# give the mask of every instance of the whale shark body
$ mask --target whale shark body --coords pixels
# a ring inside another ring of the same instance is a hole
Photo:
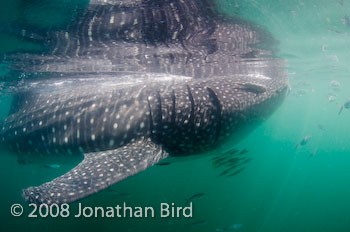
[[[49,182],[23,190],[23,196],[28,202],[53,204],[69,203],[90,195],[143,170],[170,156],[181,156],[197,154],[214,148],[248,124],[269,115],[283,99],[287,91],[288,83],[283,60],[274,56],[271,44],[272,36],[258,26],[239,19],[217,16],[212,1],[182,0],[152,0],[106,1],[92,0],[87,10],[64,30],[33,33],[29,38],[46,43],[49,49],[39,54],[21,53],[9,55],[14,69],[30,73],[40,73],[41,77],[17,85],[10,114],[1,124],[0,142],[16,152],[19,157],[25,160],[38,155],[44,156],[84,154],[84,158],[81,163],[65,174]]]

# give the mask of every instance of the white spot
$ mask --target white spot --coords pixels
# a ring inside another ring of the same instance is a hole
[[[67,125],[64,125],[64,130],[67,130]]]
[[[113,24],[114,22],[114,16],[115,15],[111,16],[110,20],[110,24]]]
[[[144,128],[145,124],[146,123],[142,122],[141,121],[140,126],[141,129]]]
[[[175,40],[177,36],[178,31],[175,31],[173,34],[172,39]]]
[[[53,138],[53,143],[56,143],[56,137]]]
[[[90,124],[93,124],[94,123],[94,119],[93,118],[90,120]]]
[[[118,128],[118,124],[116,123],[114,123],[113,128],[116,129]]]
[[[39,123],[39,126],[42,126],[43,122],[41,120]]]
[[[92,134],[91,137],[91,138],[94,142],[95,138],[95,134]]]
[[[23,131],[24,132],[26,132],[26,128],[24,126]]]
[[[68,143],[68,137],[65,137],[64,141],[65,139],[65,143]]]

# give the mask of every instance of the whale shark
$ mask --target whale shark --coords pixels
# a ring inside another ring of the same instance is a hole
[[[213,1],[185,0],[142,0],[112,1],[92,0],[87,10],[74,20],[63,30],[25,32],[20,35],[24,39],[33,40],[46,45],[48,49],[39,53],[19,52],[7,56],[13,69],[35,74],[38,78],[30,78],[18,83],[14,89],[12,106],[8,116],[0,125],[0,141],[2,145],[16,152],[21,160],[30,160],[34,157],[40,157],[83,155],[83,160],[75,167],[63,175],[41,185],[24,189],[22,193],[27,202],[54,204],[70,203],[93,194],[142,171],[168,157],[196,155],[209,151],[226,142],[249,124],[265,119],[281,104],[288,90],[288,79],[284,68],[285,62],[275,55],[274,39],[268,32],[259,26],[241,19],[218,15]]]

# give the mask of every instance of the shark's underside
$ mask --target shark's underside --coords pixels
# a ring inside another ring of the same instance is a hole
[[[114,1],[109,2],[94,0],[87,11],[62,31],[37,31],[21,33],[22,37],[47,44],[48,49],[41,54],[17,53],[6,56],[5,60],[10,61],[13,69],[36,74],[41,78],[17,84],[11,113],[1,125],[0,139],[2,143],[16,151],[24,159],[40,154],[84,154],[84,160],[76,167],[64,175],[37,187],[31,187],[23,191],[25,199],[31,202],[60,203],[76,201],[143,170],[170,155],[190,155],[211,149],[248,123],[263,118],[273,111],[284,96],[288,85],[283,61],[274,56],[272,37],[258,26],[238,19],[230,19],[217,16],[211,1],[187,0],[172,0],[158,1],[154,0]]]

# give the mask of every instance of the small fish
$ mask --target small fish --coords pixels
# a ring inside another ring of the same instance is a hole
[[[244,167],[242,167],[237,170],[237,168],[241,165],[235,164],[237,165],[233,165],[222,172],[219,176],[224,176],[224,175],[228,177],[233,176],[238,174],[246,168]],[[234,171],[235,170],[237,171]],[[235,172],[232,172],[233,171]]]
[[[338,104],[340,108],[340,112],[339,110],[338,115],[340,115],[345,107],[345,109],[350,109],[350,99],[347,99],[345,103],[343,104],[345,105],[340,105]]]
[[[266,92],[267,89],[266,88],[264,85],[252,83],[240,83],[241,88],[242,88],[247,91],[257,94],[260,94]]]
[[[344,108],[349,109],[350,109],[350,98],[349,100],[348,98],[344,104]]]
[[[243,160],[240,164],[241,165],[245,164],[251,161],[253,159],[249,158],[247,158]]]
[[[340,109],[338,113],[339,116],[342,112],[344,108],[343,104],[342,106],[341,104]]]
[[[216,164],[220,163],[224,161],[229,157],[225,156],[214,160],[214,164]]]
[[[230,169],[227,169],[220,174],[219,176],[222,176],[226,174],[230,171],[232,170],[232,168],[228,168]]]
[[[170,165],[170,162],[160,162],[162,163],[158,163],[155,165],[162,166]]]
[[[245,157],[241,157],[249,151],[247,149],[243,149],[240,151],[236,149],[232,149],[216,157],[212,158],[213,164],[215,168],[223,168],[223,169],[219,175],[220,176],[231,176],[236,175],[245,169],[239,167],[247,163],[252,159]],[[239,168],[238,170],[236,169]]]
[[[242,155],[248,152],[248,150],[247,149],[243,149],[239,154],[240,155]]]
[[[240,158],[234,157],[233,158],[227,159],[227,161],[225,162],[230,163],[236,163],[243,159],[244,158]]]
[[[337,89],[341,86],[340,82],[336,81],[337,80],[332,80],[330,83],[330,87],[333,88]]]
[[[198,193],[193,195],[187,199],[186,200],[186,205],[190,202],[196,199],[202,198],[205,194],[203,193]]]
[[[231,156],[237,153],[239,151],[237,149],[233,149],[226,152],[227,157],[228,156]]]
[[[308,142],[312,137],[311,135],[308,135],[304,137],[300,142],[301,143],[296,144],[295,148],[296,147],[300,146],[299,145],[303,146],[307,144]]]
[[[231,159],[239,159],[237,158],[229,158],[231,157],[237,153],[239,151],[234,149],[229,151],[228,151],[224,153],[217,157],[212,158],[213,163],[216,168],[221,166],[229,162],[230,162],[234,161]]]
[[[217,227],[216,232],[234,232],[239,230],[243,225],[241,224],[233,224],[233,225],[223,228],[218,228]]]
[[[229,177],[234,176],[238,174],[244,170],[246,168],[244,167],[243,167],[239,169],[233,173],[227,176]]]
[[[61,167],[61,165],[57,164],[44,164],[46,165],[42,165],[47,168],[56,169]]]
[[[331,95],[331,96],[328,97],[328,101],[331,102],[333,102],[337,99],[336,96]]]
[[[197,225],[195,226],[199,225],[203,225],[207,223],[207,221],[205,220],[198,220],[200,221],[196,221],[190,224],[193,225]]]
[[[313,151],[314,152],[311,152],[308,158],[310,158],[316,155],[316,154],[318,150],[316,147]]]
[[[224,159],[226,157],[231,156],[237,153],[239,151],[235,149],[231,149],[231,150],[225,152],[217,156],[212,158],[211,160],[215,161]]]
[[[238,161],[235,162],[226,160],[225,162],[221,162],[221,163],[215,165],[215,168],[218,168],[222,166],[227,167],[231,167],[236,165],[240,162]]]
[[[224,165],[225,165],[225,161],[220,161],[222,162],[214,162],[213,165],[215,169],[216,169]]]

